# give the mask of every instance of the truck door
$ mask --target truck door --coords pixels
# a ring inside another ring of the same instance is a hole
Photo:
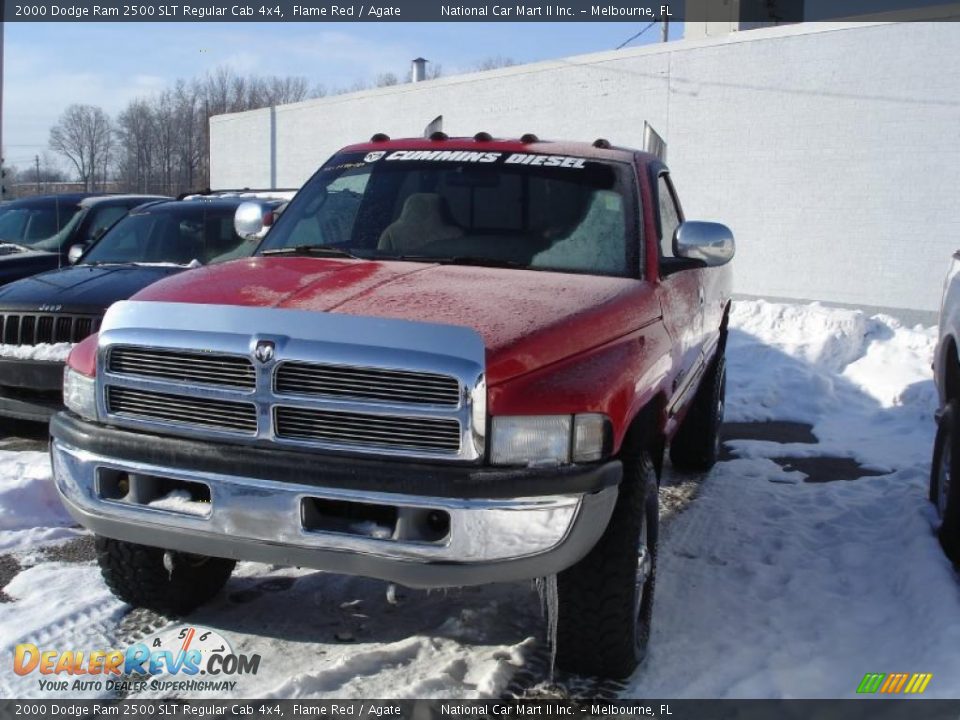
[[[673,248],[674,233],[683,220],[682,211],[668,174],[664,169],[657,177],[656,188],[659,225],[660,297],[665,326],[673,338],[678,350],[676,373],[672,381],[673,394],[667,410],[671,415],[691,399],[699,377],[703,370],[702,354],[704,338],[704,309],[705,301],[702,269],[691,267],[691,261],[675,256]]]

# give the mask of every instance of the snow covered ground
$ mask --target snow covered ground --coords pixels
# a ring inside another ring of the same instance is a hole
[[[0,357],[24,360],[57,361],[64,362],[75,344],[63,342],[64,343],[42,343],[34,345],[16,345],[0,344]]]
[[[462,697],[580,693],[666,698],[747,697],[851,697],[865,672],[933,672],[926,696],[960,698],[960,598],[956,574],[942,554],[933,533],[934,511],[925,498],[936,402],[930,369],[934,329],[904,327],[891,318],[820,306],[738,302],[730,325],[727,419],[742,431],[727,443],[728,457],[705,477],[669,477],[660,494],[667,514],[662,530],[653,641],[647,663],[624,685],[561,677],[549,682],[538,596],[531,584],[516,584],[430,593],[400,589],[394,599],[382,582],[242,563],[223,594],[189,621],[223,634],[237,652],[262,655],[259,674],[238,678],[236,697]],[[26,642],[61,650],[117,649],[174,625],[151,613],[131,610],[108,594],[93,563],[89,540],[60,509],[50,483],[48,462],[42,452],[3,450],[0,443],[0,583],[10,577],[0,601],[0,657],[10,658],[15,644]],[[743,429],[765,421],[804,423],[813,435],[787,443],[753,439]],[[0,696],[64,697],[63,693],[39,691],[36,674],[22,677],[0,672]],[[819,467],[853,468],[847,481],[820,482]]]

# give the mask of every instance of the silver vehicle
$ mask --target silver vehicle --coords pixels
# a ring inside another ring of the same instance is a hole
[[[934,358],[934,374],[939,400],[937,419],[938,426],[934,445],[929,488],[929,498],[936,506],[941,521],[939,537],[946,553],[955,563],[960,562],[960,484],[951,480],[960,477],[960,359],[957,352],[960,341],[960,251],[954,253],[944,285],[939,320],[939,339]]]

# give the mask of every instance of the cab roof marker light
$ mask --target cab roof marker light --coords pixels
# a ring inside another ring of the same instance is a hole
[[[606,139],[602,138],[598,138],[591,144],[596,148],[603,149],[607,149],[611,148],[611,143]]]
[[[488,142],[493,139],[491,134],[484,131],[480,131],[474,135],[473,139],[478,142]]]
[[[437,131],[430,134],[429,139],[432,141],[445,141],[448,139],[448,135],[441,131]]]
[[[520,143],[529,144],[539,142],[538,136],[532,133],[526,133],[520,137]]]
[[[378,143],[382,142],[386,142],[390,140],[390,136],[386,134],[381,132],[377,132],[370,138],[370,142]]]

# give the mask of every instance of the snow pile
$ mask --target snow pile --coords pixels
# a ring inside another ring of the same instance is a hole
[[[818,444],[738,440],[728,444],[739,458],[718,464],[703,485],[699,498],[661,535],[655,627],[648,664],[635,675],[626,694],[662,697],[855,697],[856,687],[866,672],[933,672],[934,678],[924,696],[956,697],[960,663],[960,599],[957,578],[934,536],[935,514],[926,497],[936,401],[930,364],[936,339],[935,328],[905,327],[891,317],[811,305],[788,305],[758,301],[735,303],[728,349],[728,421],[790,420],[810,422]],[[888,475],[821,484],[804,483],[804,472],[784,470],[774,457],[849,456]]]
[[[222,198],[229,198],[233,197],[253,200],[257,199],[287,201],[291,200],[295,195],[297,191],[293,190],[286,191],[282,190],[248,191],[231,191],[214,191],[208,194],[196,194],[184,196],[183,200],[204,200]]]
[[[28,548],[39,542],[46,542],[73,536],[75,532],[67,529],[74,524],[60,502],[53,484],[49,456],[41,452],[16,452],[0,450],[0,553],[16,548]]]
[[[936,394],[930,367],[936,342],[936,328],[904,327],[896,319],[883,315],[869,317],[861,311],[825,307],[817,303],[798,305],[757,301],[735,302],[731,317],[728,351],[728,396],[726,417],[728,421],[788,420],[810,423],[821,443],[814,454],[850,455],[881,470],[908,467],[928,461],[932,439]]]
[[[9,359],[32,360],[65,362],[75,343],[65,343],[42,343],[34,345],[22,345],[0,344],[0,358]]]
[[[211,504],[208,502],[201,502],[195,501],[187,490],[176,490],[170,492],[162,497],[152,500],[148,504],[151,508],[186,514],[203,517],[209,516],[211,511]]]

